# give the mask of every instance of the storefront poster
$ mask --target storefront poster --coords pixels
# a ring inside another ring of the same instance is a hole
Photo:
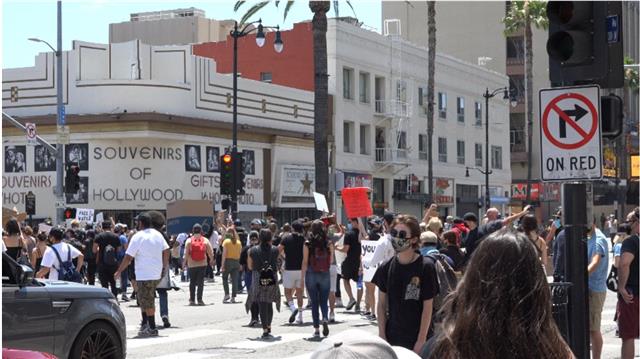
[[[344,172],[344,188],[362,187],[371,188],[372,186],[372,176],[368,174],[364,174]]]
[[[315,190],[315,172],[314,167],[309,166],[287,165],[282,165],[280,172],[280,198],[279,203],[280,207],[297,208],[311,208],[315,207],[315,202],[313,194]]]
[[[436,178],[436,182],[434,187],[435,197],[434,196],[435,202],[439,205],[453,205],[454,203],[453,183],[453,179],[441,178]]]
[[[527,183],[513,183],[512,186],[512,199],[517,200],[526,200],[527,194],[526,195]],[[531,201],[539,201],[540,197],[540,183],[531,183]]]

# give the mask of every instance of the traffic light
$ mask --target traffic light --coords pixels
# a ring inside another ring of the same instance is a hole
[[[623,87],[623,64],[622,41],[622,6],[620,1],[549,1],[546,8],[549,21],[549,36],[546,46],[549,57],[549,72],[552,85],[557,86],[563,85],[598,84],[604,88],[614,88]]]
[[[220,161],[221,165],[220,184],[220,193],[223,195],[231,195],[233,186],[233,159],[231,154],[227,151],[226,153],[221,156]]]
[[[236,193],[239,195],[244,195],[245,193],[244,186],[245,188],[245,175],[244,171],[245,167],[245,161],[243,155],[244,154],[240,152],[236,152],[236,157],[233,162],[234,164],[234,178],[236,182]]]
[[[621,98],[615,95],[611,94],[607,96],[601,96],[600,117],[601,128],[603,137],[612,139],[617,137],[622,133],[623,119],[624,116],[623,111],[623,103]]]
[[[68,219],[75,219],[76,217],[76,208],[73,208],[67,207],[64,212],[64,216],[65,220]]]
[[[65,193],[75,193],[79,190],[80,178],[79,174],[80,172],[80,167],[76,164],[67,164],[66,168],[65,187]]]

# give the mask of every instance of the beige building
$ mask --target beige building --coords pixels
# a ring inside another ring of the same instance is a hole
[[[192,8],[138,13],[131,14],[129,21],[109,25],[109,43],[120,43],[137,39],[149,45],[184,45],[196,43],[224,41],[234,25],[234,20],[221,20],[207,19],[203,10]]]

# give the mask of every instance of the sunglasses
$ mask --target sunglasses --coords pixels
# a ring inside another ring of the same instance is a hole
[[[393,238],[402,240],[409,239],[410,237],[406,231],[402,230],[398,231],[395,229],[391,229],[390,234]]]

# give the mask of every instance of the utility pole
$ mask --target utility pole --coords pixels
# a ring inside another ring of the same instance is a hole
[[[57,39],[56,62],[56,78],[57,100],[57,115],[56,162],[56,185],[55,190],[56,204],[56,224],[63,223],[64,201],[65,203],[63,184],[64,177],[63,170],[64,165],[63,152],[63,146],[61,142],[61,137],[65,123],[64,118],[63,89],[62,60],[62,5],[61,0],[57,0]]]

